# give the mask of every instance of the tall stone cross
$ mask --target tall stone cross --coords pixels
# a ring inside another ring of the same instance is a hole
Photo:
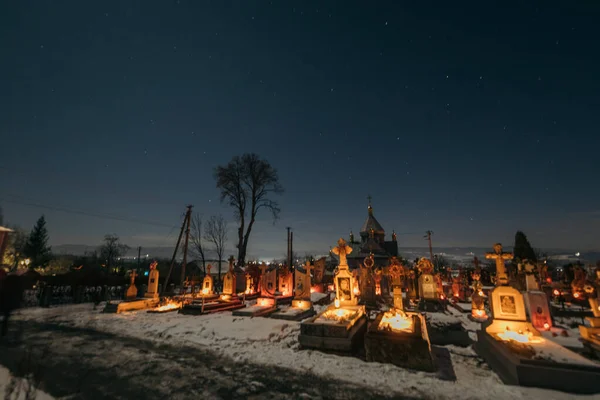
[[[229,263],[229,271],[232,272],[233,272],[234,268],[234,265],[235,259],[233,255],[228,259]]]
[[[514,255],[508,252],[503,252],[502,245],[498,243],[494,245],[494,253],[486,253],[486,259],[494,259],[496,263],[496,285],[508,285],[508,278],[505,265],[505,260],[509,260],[513,259]]]
[[[333,253],[339,256],[339,265],[340,269],[348,269],[347,259],[347,255],[351,253],[352,252],[352,248],[346,244],[345,240],[341,237],[338,241],[338,246],[332,249]]]

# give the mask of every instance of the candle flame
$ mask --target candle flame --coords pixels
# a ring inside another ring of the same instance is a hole
[[[335,308],[339,308],[340,307],[340,303],[339,299],[335,299],[334,306],[335,304]]]

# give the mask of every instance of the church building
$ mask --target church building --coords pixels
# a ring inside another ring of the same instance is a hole
[[[363,263],[365,258],[372,253],[375,261],[374,267],[388,267],[390,257],[399,256],[398,249],[397,236],[395,232],[392,233],[390,242],[385,240],[385,230],[377,220],[374,215],[370,197],[369,195],[368,216],[360,231],[360,241],[355,240],[354,234],[351,231],[348,243],[353,250],[347,257],[348,264],[351,269],[359,268],[360,263]]]

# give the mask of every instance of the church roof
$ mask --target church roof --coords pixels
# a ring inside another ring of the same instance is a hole
[[[368,211],[368,216],[366,220],[361,229],[361,234],[365,233],[369,233],[371,229],[373,229],[375,233],[385,233],[384,229],[374,216],[373,213],[373,209],[370,203],[369,202]]]

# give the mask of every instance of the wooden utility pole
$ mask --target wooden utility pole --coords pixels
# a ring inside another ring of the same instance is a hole
[[[182,237],[188,220],[188,213],[186,213],[186,215],[183,221],[181,229],[178,238],[173,254],[170,265],[169,271],[164,282],[164,284],[161,291],[161,296],[163,295],[168,285],[169,280],[172,272],[181,240]],[[189,208],[188,211],[189,213]]]
[[[291,227],[287,227],[287,258],[288,268],[291,268],[291,256],[292,258],[291,251],[291,244],[290,235]]]
[[[426,234],[424,237],[428,240],[430,256],[432,263],[434,262],[433,255],[432,247],[431,236],[434,232],[430,230],[428,230],[427,232],[426,230]]]
[[[137,265],[138,264],[137,268],[138,270],[138,274],[140,271],[141,263],[140,259],[141,255],[141,246],[138,246],[138,261]]]
[[[187,206],[188,210],[186,216],[187,223],[186,234],[184,244],[183,255],[183,259],[181,275],[181,280],[180,282],[183,291],[183,287],[185,279],[185,273],[187,262],[187,252],[189,240],[190,226],[192,210],[193,206],[191,205]]]

